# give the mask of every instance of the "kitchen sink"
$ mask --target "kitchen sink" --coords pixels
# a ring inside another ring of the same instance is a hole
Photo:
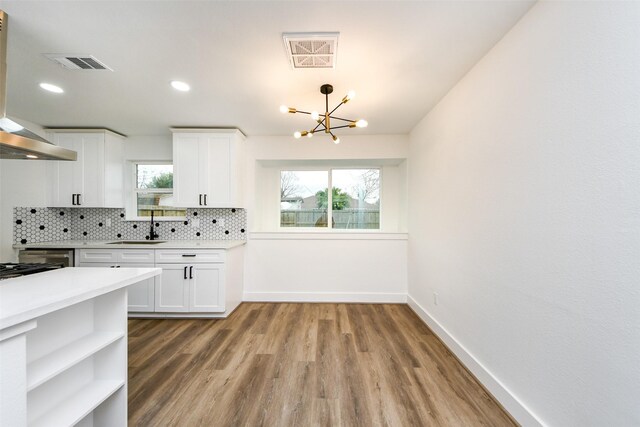
[[[106,244],[121,245],[125,245],[144,244],[155,244],[164,243],[167,241],[165,240],[141,240],[139,241],[117,241],[108,243]]]

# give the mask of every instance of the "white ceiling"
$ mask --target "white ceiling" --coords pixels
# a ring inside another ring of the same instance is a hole
[[[532,6],[533,1],[414,1],[410,2],[262,1],[11,1],[0,1],[0,8],[9,14],[8,83],[7,114],[45,126],[58,127],[106,127],[127,135],[161,135],[173,126],[237,127],[249,135],[285,135],[311,124],[308,116],[279,114],[281,103],[307,110],[323,110],[324,100],[318,87],[325,82],[335,86],[329,103],[337,103],[350,88],[357,92],[357,98],[339,110],[342,117],[368,119],[370,128],[345,131],[375,134],[407,133],[437,102]],[[340,31],[336,70],[292,70],[285,54],[282,32]],[[44,57],[43,53],[90,53],[115,71],[67,71]],[[39,82],[51,82],[66,89],[60,96],[39,89]],[[187,93],[176,92],[168,83],[174,79],[187,81],[193,89]]]

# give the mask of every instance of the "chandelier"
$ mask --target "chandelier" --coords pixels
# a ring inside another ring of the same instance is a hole
[[[320,92],[325,95],[325,111],[322,115],[316,111],[310,112],[299,110],[284,105],[280,106],[280,112],[284,114],[289,113],[293,114],[298,113],[310,115],[313,120],[317,123],[315,127],[309,130],[294,132],[294,137],[298,139],[304,136],[311,138],[315,132],[323,131],[331,136],[335,144],[340,143],[340,138],[333,133],[334,130],[344,128],[362,128],[367,127],[368,123],[365,119],[356,120],[346,119],[332,115],[339,107],[351,100],[355,97],[355,91],[350,91],[333,110],[329,111],[329,101],[328,97],[333,91],[333,86],[329,84],[325,84],[320,87]],[[332,121],[338,121],[339,126],[332,126]]]

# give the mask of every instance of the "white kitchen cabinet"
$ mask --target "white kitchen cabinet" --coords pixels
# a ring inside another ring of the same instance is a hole
[[[180,207],[242,207],[243,174],[242,165],[242,143],[244,136],[239,130],[223,129],[172,129],[173,135],[174,195],[174,205]]]
[[[242,298],[243,274],[243,247],[240,246],[228,249],[146,249],[138,248],[126,249],[94,248],[77,250],[76,258],[78,267],[102,267],[109,268],[144,267],[162,268],[162,274],[145,280],[128,287],[128,310],[131,315],[137,317],[225,317],[239,305]]]
[[[66,161],[48,161],[48,178],[49,183],[48,200],[48,206],[55,207],[123,207],[123,137],[107,130],[52,130],[47,136],[57,145],[74,150],[78,153],[78,160],[74,162]]]
[[[189,266],[181,264],[158,264],[157,266],[162,268],[162,280],[160,285],[155,288],[155,312],[189,312],[189,279],[188,272]]]
[[[224,312],[224,280],[225,276],[224,271],[224,264],[204,264],[193,266],[193,274],[190,274],[189,287],[189,312]]]
[[[154,250],[142,250],[138,249],[122,250],[96,249],[79,250],[79,267],[131,268],[152,268],[155,266],[154,259]],[[159,287],[162,281],[162,276],[156,276],[144,280],[128,287],[128,312],[153,312],[155,308],[155,289],[157,284]]]
[[[225,288],[225,251],[217,250],[195,250],[191,251],[181,250],[156,250],[157,267],[163,268],[163,276],[162,285],[156,288],[156,312],[189,312],[194,313],[225,312],[224,294]]]

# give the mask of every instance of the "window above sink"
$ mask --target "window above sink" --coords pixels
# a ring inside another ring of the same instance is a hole
[[[173,166],[172,162],[154,161],[132,161],[130,168],[130,178],[127,182],[127,220],[145,220],[150,218],[152,211],[156,220],[178,220],[186,216],[186,209],[173,207]]]

